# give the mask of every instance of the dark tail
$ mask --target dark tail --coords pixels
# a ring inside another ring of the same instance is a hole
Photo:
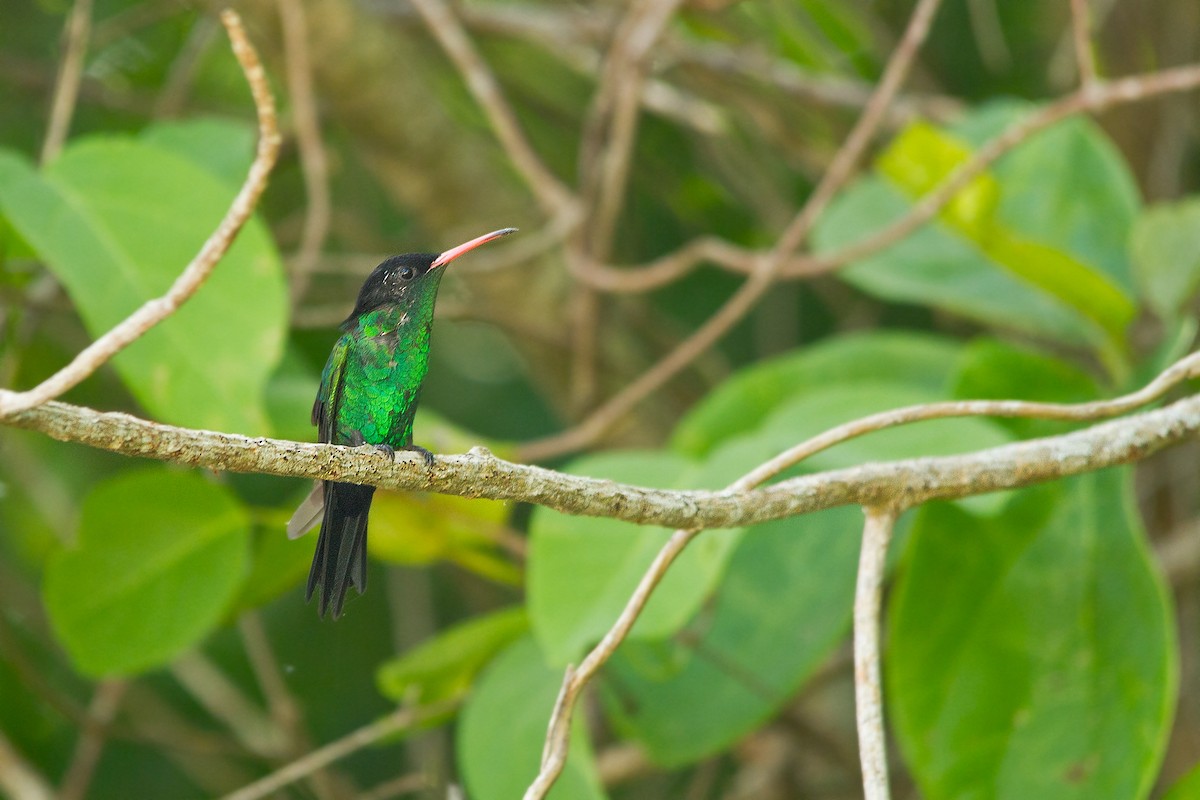
[[[353,584],[360,594],[366,590],[366,544],[368,515],[375,487],[326,481],[325,485],[324,516],[306,589],[306,601],[311,599],[316,587],[321,586],[318,614],[323,617],[330,606],[334,620],[340,616],[349,584]]]

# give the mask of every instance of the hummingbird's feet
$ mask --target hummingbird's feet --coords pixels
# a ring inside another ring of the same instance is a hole
[[[350,446],[359,447],[369,446],[387,456],[390,460],[394,461],[397,448],[395,448],[388,444],[369,444],[363,441],[361,433],[355,432]],[[410,444],[397,449],[407,451],[411,451],[419,453],[422,457],[427,467],[433,467],[435,459],[432,452],[418,445]]]
[[[433,467],[435,459],[433,453],[427,449],[418,445],[410,444],[400,448],[403,450],[411,451],[419,453],[423,458],[427,467]]]

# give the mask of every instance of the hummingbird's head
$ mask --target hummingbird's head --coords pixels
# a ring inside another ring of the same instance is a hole
[[[458,257],[483,244],[514,232],[517,228],[506,228],[483,235],[439,254],[424,253],[406,254],[389,257],[375,268],[363,284],[354,310],[351,315],[352,319],[363,313],[385,306],[409,306],[424,301],[429,302],[430,310],[444,271],[443,267]]]

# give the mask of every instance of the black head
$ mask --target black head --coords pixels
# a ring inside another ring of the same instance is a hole
[[[385,306],[407,305],[426,292],[435,291],[440,281],[442,270],[431,267],[438,254],[419,253],[392,256],[378,265],[364,282],[351,317]]]
[[[357,302],[350,318],[384,306],[409,306],[420,303],[432,305],[446,264],[478,246],[516,231],[516,228],[506,228],[483,235],[439,254],[421,253],[392,256],[377,266],[368,277],[361,288]]]

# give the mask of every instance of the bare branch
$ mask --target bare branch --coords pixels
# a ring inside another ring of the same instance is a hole
[[[282,26],[286,69],[293,121],[307,201],[300,244],[291,264],[291,295],[294,301],[304,295],[330,228],[331,206],[327,157],[321,136],[320,125],[312,81],[312,68],[309,54],[307,20],[303,2],[299,0],[276,0]]]
[[[457,19],[443,0],[413,0],[413,5],[465,80],[468,88],[486,115],[496,136],[512,163],[534,194],[547,217],[553,218],[570,211],[576,204],[571,192],[544,164],[524,135],[515,116],[494,76],[488,68]]]
[[[854,669],[857,726],[865,796],[866,800],[888,800],[890,796],[883,712],[879,641],[880,615],[886,556],[898,511],[888,508],[867,508],[864,528],[854,606]]]
[[[52,102],[50,118],[41,153],[41,162],[45,164],[57,156],[66,140],[78,96],[92,20],[93,0],[76,0],[68,18],[63,38],[65,52],[59,68]]]
[[[274,720],[265,713],[215,664],[201,652],[193,651],[183,655],[170,664],[169,670],[173,678],[214,718],[224,723],[238,741],[249,751],[266,758],[278,758],[286,753],[286,734]]]
[[[560,434],[527,444],[521,449],[524,456],[531,459],[544,458],[582,448],[593,442],[643,400],[705,352],[749,312],[774,283],[782,264],[808,235],[814,222],[828,202],[846,181],[884,117],[885,112],[911,67],[920,44],[924,39],[940,0],[921,0],[914,12],[903,37],[884,70],[884,76],[849,137],[839,150],[821,181],[770,253],[756,258],[751,278],[690,336],[633,382],[594,411],[578,425]],[[642,39],[653,41],[674,7],[671,3],[650,4]],[[587,254],[568,262],[587,264],[595,253],[607,252],[593,247]],[[576,274],[586,280],[592,269],[574,269]]]
[[[886,65],[880,81],[851,132],[832,160],[819,183],[796,216],[782,234],[773,251],[776,258],[782,259],[800,247],[810,233],[813,226],[832,198],[846,183],[880,126],[890,105],[910,71],[918,51],[926,37],[941,0],[920,0],[913,12],[902,38]]]
[[[33,389],[19,393],[0,389],[0,418],[35,407],[64,393],[88,377],[117,353],[172,314],[198,290],[222,257],[253,210],[266,185],[268,176],[276,160],[280,141],[277,129],[274,102],[258,57],[245,35],[240,19],[234,12],[227,10],[221,14],[235,54],[251,87],[259,119],[260,136],[257,153],[246,180],[225,216],[196,256],[162,297],[148,301],[124,320],[83,350],[67,365]]]
[[[1165,94],[1194,90],[1200,86],[1200,65],[1191,65],[1097,84],[1067,95],[1014,124],[979,149],[940,184],[918,200],[904,215],[860,241],[833,252],[817,255],[802,253],[790,256],[780,267],[780,278],[809,278],[835,271],[849,263],[869,256],[899,242],[930,220],[958,193],[999,159],[1039,132],[1079,113],[1096,113],[1116,106],[1142,101]],[[645,292],[676,280],[702,263],[710,263],[733,272],[751,273],[760,254],[713,237],[705,237],[693,241],[672,253],[642,265],[617,267],[594,265],[588,273],[596,288],[616,292]]]
[[[52,800],[55,796],[53,789],[43,776],[32,767],[0,731],[0,787],[13,800]]]
[[[263,778],[224,796],[221,800],[258,800],[327,766],[361,749],[400,732],[410,729],[428,720],[442,715],[455,709],[459,701],[451,700],[428,706],[415,708],[403,707],[316,750]]]
[[[398,453],[394,462],[372,448],[356,448],[242,436],[161,425],[120,413],[103,413],[55,401],[4,419],[3,423],[119,453],[220,470],[351,482],[398,490],[412,490],[540,504],[568,514],[599,516],[672,528],[716,528],[737,527],[844,505],[913,505],[930,500],[956,498],[1034,484],[1138,460],[1200,432],[1200,396],[1191,396],[1166,407],[1063,435],[1030,440],[961,455],[868,464],[789,479],[752,492],[660,490],[571,475],[500,460],[481,447],[465,455],[440,456],[429,469],[417,454]]]
[[[1095,58],[1091,40],[1091,15],[1087,0],[1070,0],[1071,24],[1075,56],[1081,89],[1085,93],[1091,91],[1097,83],[1097,72]]]
[[[747,313],[773,283],[776,261],[762,257],[759,269],[711,316],[695,331],[662,359],[593,412],[582,422],[562,433],[524,444],[518,450],[523,460],[538,460],[581,449],[597,439],[639,403],[709,348]]]
[[[878,621],[886,551],[901,504],[868,506],[855,606],[855,674],[860,746],[867,800],[885,800],[889,797],[879,664]],[[1200,372],[1200,352],[1176,362],[1142,390],[1113,400],[1074,405],[1009,401],[969,401],[918,406],[877,415],[839,427],[792,448],[747,473],[725,489],[730,493],[742,493],[753,489],[812,453],[858,434],[915,419],[981,414],[1062,419],[1090,419],[1117,414],[1152,401],[1180,382]],[[568,667],[549,724],[540,771],[525,794],[525,800],[541,800],[563,770],[569,749],[570,723],[573,711],[584,688],[625,639],[669,567],[700,530],[677,529],[657,555],[614,624],[577,668]]]
[[[108,679],[97,684],[85,718],[84,725],[61,784],[59,795],[60,800],[79,800],[88,796],[89,787],[108,735],[108,730],[119,709],[128,684],[124,680]]]
[[[931,219],[958,193],[1002,156],[1037,133],[1071,116],[1086,111],[1095,113],[1117,105],[1143,100],[1162,94],[1192,90],[1200,86],[1200,65],[1191,65],[1099,84],[1088,91],[1081,90],[1066,96],[1016,123],[981,148],[934,189],[919,199],[905,215],[860,241],[833,252],[814,257],[801,269],[786,273],[797,276],[828,272],[899,242]]]
[[[1188,355],[1171,366],[1141,389],[1113,399],[1077,404],[1050,403],[1010,400],[971,400],[939,402],[906,407],[878,413],[834,427],[790,448],[751,473],[752,485],[758,485],[817,453],[854,438],[891,427],[932,419],[975,416],[986,416],[1006,418],[1029,418],[1066,421],[1086,421],[1113,417],[1146,405],[1162,397],[1171,389],[1186,380],[1200,377],[1200,352]]]

